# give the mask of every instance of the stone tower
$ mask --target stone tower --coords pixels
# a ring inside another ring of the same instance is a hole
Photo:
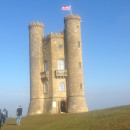
[[[51,33],[43,37],[44,25],[38,22],[34,24],[34,22],[29,25],[30,53],[30,104],[28,112],[28,115],[32,115],[49,113],[53,114],[65,112],[71,113],[84,112],[88,111],[85,100],[84,93],[83,73],[82,60],[82,52],[81,39],[80,16],[76,15],[69,15],[64,18],[65,29],[59,33]]]
[[[77,15],[69,15],[64,18],[65,27],[65,37],[66,55],[66,63],[68,76],[67,77],[67,89],[68,107],[68,112],[71,113],[80,112],[84,112],[88,111],[85,100],[84,93],[83,73],[82,60],[82,54],[81,37],[81,29],[80,24],[81,20],[79,16]]]
[[[30,115],[41,114],[43,113],[43,95],[42,91],[43,91],[41,79],[41,75],[40,74],[42,70],[43,63],[42,42],[44,26],[42,23],[37,22],[37,23],[34,22],[29,25],[29,33],[30,49],[30,102],[28,114]]]

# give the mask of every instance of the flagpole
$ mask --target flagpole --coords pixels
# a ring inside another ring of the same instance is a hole
[[[70,16],[72,13],[72,9],[70,4]]]

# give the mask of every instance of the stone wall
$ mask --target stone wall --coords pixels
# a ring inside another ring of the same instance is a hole
[[[43,32],[44,26],[43,24],[38,22],[36,23],[31,23],[29,26],[30,38],[29,36],[30,42],[30,103],[28,115],[42,114],[49,113],[54,114],[62,112],[76,113],[77,112],[84,112],[88,111],[84,95],[83,71],[82,60],[82,55],[81,32],[80,22],[81,22],[80,16],[76,15],[67,15],[64,20],[65,26],[65,30],[60,32],[59,34],[55,33],[51,33],[45,36],[43,36]],[[62,60],[65,62],[65,66],[64,70],[58,70],[58,60]],[[60,83],[64,83],[65,87],[65,88],[62,92],[59,87]],[[48,69],[46,71],[45,68],[45,62],[47,62]],[[47,85],[48,90],[45,90],[45,89]]]
[[[44,25],[41,23],[37,22],[37,23],[34,22],[29,25],[29,33],[30,49],[30,104],[28,113],[29,115],[42,114],[43,112],[43,91],[40,72],[42,71],[43,61],[42,62],[43,57],[42,48],[42,41]]]
[[[67,88],[68,106],[68,112],[72,113],[73,112],[81,112],[88,111],[85,100],[84,93],[83,73],[82,60],[82,52],[81,35],[81,30],[80,23],[81,21],[79,16],[77,15],[69,15],[64,18],[65,27],[65,34],[66,58],[66,62],[68,74],[67,79]],[[78,109],[81,108],[83,109]]]

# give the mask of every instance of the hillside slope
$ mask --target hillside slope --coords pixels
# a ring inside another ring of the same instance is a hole
[[[112,108],[110,108],[102,110],[93,111],[85,113],[70,114],[66,113],[68,114],[49,115],[40,115],[24,117],[22,119],[21,124],[20,126],[16,125],[16,119],[8,119],[5,126],[1,129],[4,130],[130,130],[130,105],[126,106],[124,106]]]

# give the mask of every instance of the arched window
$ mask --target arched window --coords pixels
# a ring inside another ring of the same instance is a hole
[[[58,60],[58,70],[64,70],[65,69],[64,64],[64,60]]]
[[[48,69],[48,62],[46,60],[44,63],[44,71],[47,71]]]
[[[45,82],[44,87],[44,93],[48,93],[48,86]]]
[[[59,87],[59,91],[65,91],[65,86],[64,82],[60,82]]]

